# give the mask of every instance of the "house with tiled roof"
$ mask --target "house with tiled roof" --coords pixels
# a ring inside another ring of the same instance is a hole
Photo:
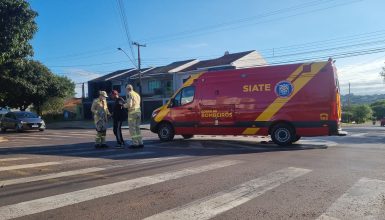
[[[182,71],[186,68],[199,62],[198,60],[194,59],[179,61],[171,63],[167,65],[153,68],[150,70],[142,73],[141,77],[142,81],[142,95],[145,99],[149,99],[168,98],[172,95],[174,91],[173,84],[173,74],[177,72]],[[139,82],[139,75],[135,74],[130,77],[130,81],[137,85]]]
[[[234,53],[230,53],[226,51],[223,56],[217,58],[205,60],[200,61],[193,65],[180,71],[174,75],[173,81],[174,85],[174,90],[178,89],[190,76],[196,73],[204,71],[210,71],[228,69],[237,69],[251,67],[260,66],[264,66],[268,64],[263,57],[255,50],[251,50],[249,51]]]
[[[179,89],[182,85],[190,76],[203,71],[209,71],[225,69],[234,69],[245,68],[253,66],[262,66],[267,64],[260,54],[254,50],[236,53],[231,53],[227,52],[222,56],[217,58],[200,61],[196,59],[192,59],[174,62],[164,66],[155,67],[142,69],[141,72],[142,97],[144,108],[143,114],[145,119],[150,118],[152,111],[167,102],[167,101],[177,89]],[[113,72],[95,79],[89,81],[88,86],[89,102],[98,96],[100,90],[103,90],[109,93],[113,90],[119,90],[120,96],[125,97],[126,93],[125,87],[129,83],[133,85],[135,90],[139,92],[139,73],[137,69],[126,69]],[[85,107],[86,117],[89,118],[90,113],[86,113],[89,106]]]

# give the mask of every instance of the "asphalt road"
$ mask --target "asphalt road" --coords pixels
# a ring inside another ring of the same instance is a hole
[[[291,147],[277,147],[264,138],[228,137],[197,137],[190,140],[177,139],[169,143],[160,143],[155,135],[143,130],[146,148],[139,150],[93,149],[94,130],[47,130],[43,132],[26,132],[21,134],[10,132],[0,134],[0,219],[131,219],[303,219],[385,219],[385,128],[377,127],[348,127],[349,136],[343,137],[305,138]],[[108,134],[109,145],[113,145],[113,135]],[[126,129],[123,136],[129,137]]]

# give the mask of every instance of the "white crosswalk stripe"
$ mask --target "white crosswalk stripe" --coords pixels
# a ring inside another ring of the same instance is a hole
[[[0,162],[6,162],[11,161],[24,160],[29,158],[25,157],[15,157],[13,158],[6,158],[0,159]]]
[[[134,179],[122,181],[105,185],[89,188],[72,192],[37,199],[0,207],[0,219],[5,220],[30,215],[67,206],[103,197],[125,192],[139,188],[155,184],[188,176],[222,168],[241,163],[241,161],[229,160],[220,161],[197,167],[193,167],[172,172],[168,172],[147,176],[141,177]]]
[[[213,218],[213,217],[247,202],[263,194],[266,192],[294,179],[310,172],[312,170],[290,167],[269,174],[247,182],[234,187],[229,190],[215,194],[180,207],[157,214],[146,218],[148,220],[166,220],[177,219],[190,220],[200,219],[200,220]]]
[[[28,164],[16,165],[0,167],[0,171],[5,171],[16,170],[20,169],[33,168],[45,166],[56,165],[61,164],[61,162],[44,162],[40,163],[34,163]]]
[[[128,157],[134,156],[143,155],[153,154],[155,152],[131,152],[127,153],[123,153],[110,155],[105,155],[99,158],[79,158],[67,160],[66,160],[62,162],[69,163],[74,163],[87,161],[94,160],[111,159],[116,159]]]
[[[40,175],[36,176],[19,178],[15,179],[4,180],[0,180],[0,186],[4,187],[5,186],[34,182],[39,181],[59,178],[78,175],[85,174],[102,171],[116,168],[120,168],[135,165],[145,164],[150,163],[166,161],[170,160],[187,158],[189,156],[179,155],[181,156],[155,158],[141,159],[133,161],[126,161],[100,167],[93,167],[82,169],[67,171],[55,173]]]
[[[385,219],[385,181],[374,179],[362,178],[354,185],[344,194],[338,199],[332,205],[327,211],[318,218],[318,220],[360,219]]]
[[[35,137],[31,136],[33,137],[29,136],[24,136],[20,137],[16,137],[15,139],[31,139],[46,140],[51,140],[54,138],[44,137]],[[9,140],[12,141],[12,139]]]
[[[140,155],[144,155],[153,154],[153,152],[147,152],[143,151],[145,152],[134,152],[124,153],[109,155],[104,155],[99,158],[78,158],[65,160],[58,162],[47,162],[35,163],[27,164],[15,165],[0,167],[0,172],[3,171],[17,170],[19,169],[34,168],[38,167],[54,165],[65,164],[69,164],[81,162],[94,160],[113,159],[136,156]],[[91,151],[94,152],[96,151]]]

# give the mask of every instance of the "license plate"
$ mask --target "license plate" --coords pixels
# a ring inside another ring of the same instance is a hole
[[[39,126],[37,124],[33,124],[32,127],[33,128],[37,128]]]

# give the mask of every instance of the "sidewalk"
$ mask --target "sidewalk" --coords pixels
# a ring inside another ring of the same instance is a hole
[[[47,128],[50,129],[95,129],[94,122],[90,120],[88,121],[69,121],[55,122],[47,123]],[[141,126],[141,130],[149,130],[150,128],[150,124],[142,124]],[[128,127],[127,122],[124,122],[122,128],[123,129],[128,129]],[[112,121],[111,122],[110,120],[108,128],[112,128]]]

